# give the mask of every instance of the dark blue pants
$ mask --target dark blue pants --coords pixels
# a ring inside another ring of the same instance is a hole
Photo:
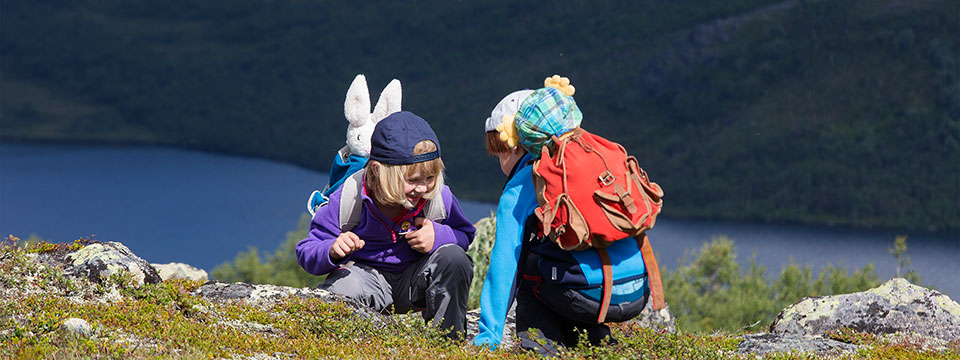
[[[606,343],[616,343],[610,335],[610,330],[607,325],[582,321],[576,319],[596,319],[598,309],[583,306],[582,302],[572,301],[558,294],[562,292],[568,292],[568,289],[560,289],[544,280],[537,267],[537,256],[532,254],[525,259],[520,287],[516,296],[517,305],[516,312],[516,329],[522,348],[535,351],[541,355],[549,356],[557,353],[557,346],[575,347],[579,342],[581,333],[585,332],[591,345],[597,346]]]

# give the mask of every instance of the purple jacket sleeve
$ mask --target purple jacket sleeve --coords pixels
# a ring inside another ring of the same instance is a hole
[[[339,212],[341,191],[338,190],[331,195],[328,203],[317,211],[311,223],[308,237],[298,242],[296,246],[296,251],[298,262],[305,271],[314,275],[322,275],[334,271],[340,264],[349,260],[350,256],[341,259],[335,263],[331,261],[329,254],[330,249],[341,232],[339,226]]]
[[[466,251],[473,239],[476,231],[475,227],[464,214],[458,201],[447,186],[444,186],[441,193],[447,213],[447,217],[439,223],[434,223],[435,238],[433,247],[431,253],[443,245],[452,244],[456,244]]]

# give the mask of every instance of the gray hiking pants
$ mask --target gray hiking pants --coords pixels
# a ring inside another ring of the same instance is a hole
[[[468,294],[473,275],[473,262],[461,247],[450,244],[442,246],[429,255],[408,267],[401,274],[378,270],[370,266],[359,264],[338,269],[330,273],[320,288],[356,299],[379,312],[388,312],[391,306],[396,314],[422,310],[422,318],[443,329],[450,329],[448,336],[456,336],[465,330]]]

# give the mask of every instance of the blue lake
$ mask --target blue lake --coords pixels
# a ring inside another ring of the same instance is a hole
[[[0,143],[0,235],[12,234],[24,238],[34,234],[50,242],[66,242],[93,235],[97,241],[120,241],[141,257],[152,263],[185,262],[208,270],[231,259],[238,253],[252,246],[271,253],[305,212],[306,195],[328,181],[323,173],[271,161],[152,147],[104,147]],[[667,269],[675,269],[686,251],[694,250],[715,236],[725,235],[735,241],[740,262],[745,266],[753,256],[774,275],[789,261],[813,266],[814,272],[826,265],[842,266],[849,270],[873,263],[882,280],[893,276],[896,262],[888,252],[896,235],[907,235],[912,268],[921,275],[921,280],[956,299],[960,296],[960,234],[937,234],[883,230],[870,230],[670,219],[667,212],[649,233],[660,264]],[[495,204],[460,200],[469,219],[476,221],[489,215]],[[456,194],[457,184],[450,184]]]

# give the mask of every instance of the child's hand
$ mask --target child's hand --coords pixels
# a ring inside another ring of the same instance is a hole
[[[329,254],[331,260],[338,260],[360,249],[364,246],[365,242],[354,233],[350,231],[343,232],[339,235],[330,249]]]
[[[435,238],[435,234],[433,222],[425,218],[419,217],[414,219],[414,223],[419,229],[405,235],[409,245],[416,251],[423,253],[427,253],[432,250]]]

